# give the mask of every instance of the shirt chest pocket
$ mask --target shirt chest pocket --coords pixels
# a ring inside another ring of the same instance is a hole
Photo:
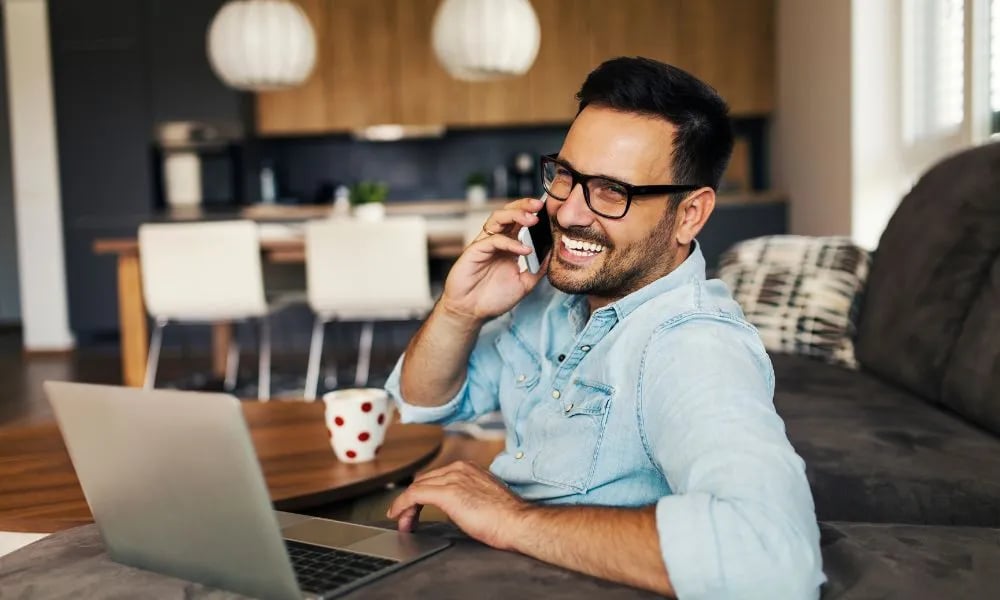
[[[537,481],[570,489],[582,493],[588,490],[593,479],[613,397],[613,388],[600,384],[574,380],[571,386],[561,392],[559,398],[541,404],[532,412],[531,419],[538,421],[532,424],[532,430],[538,432],[539,438],[531,440],[538,450],[532,462],[532,475]]]

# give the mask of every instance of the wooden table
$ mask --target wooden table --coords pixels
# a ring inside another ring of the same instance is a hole
[[[279,402],[244,402],[243,409],[275,508],[283,510],[301,510],[363,495],[408,478],[433,460],[442,446],[443,432],[438,426],[392,424],[377,460],[368,463],[348,464],[337,461],[329,445],[327,430],[323,422],[323,403]],[[0,530],[47,533],[92,522],[92,518],[60,434],[54,422],[38,425],[0,429]]]

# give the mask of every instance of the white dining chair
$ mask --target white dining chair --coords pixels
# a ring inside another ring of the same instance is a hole
[[[169,323],[206,323],[258,321],[259,328],[258,399],[266,401],[270,396],[270,326],[268,318],[271,311],[266,298],[263,279],[258,229],[253,221],[242,220],[213,222],[145,224],[140,227],[138,236],[143,294],[147,309],[154,322],[150,343],[144,388],[154,388],[165,325]],[[225,378],[226,390],[235,388],[240,352],[237,336],[233,335],[228,349]]]
[[[355,374],[355,385],[362,387],[367,384],[374,331],[374,322],[380,320],[423,318],[433,305],[430,287],[428,260],[426,222],[420,217],[397,217],[374,222],[351,219],[332,219],[311,221],[306,227],[306,282],[308,303],[315,314],[305,388],[305,399],[314,400],[317,393],[325,325],[332,321],[363,321]]]

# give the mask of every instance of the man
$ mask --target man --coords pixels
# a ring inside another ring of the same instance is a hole
[[[405,421],[449,423],[502,409],[507,429],[506,447],[488,471],[460,462],[422,475],[392,503],[388,514],[404,530],[413,529],[422,505],[435,505],[470,536],[497,548],[520,552],[565,568],[683,598],[815,598],[823,579],[814,509],[802,462],[791,447],[773,407],[773,371],[762,344],[721,281],[705,281],[705,261],[695,239],[714,209],[717,186],[733,148],[726,104],[710,87],[677,68],[643,58],[619,58],[602,64],[588,76],[579,93],[579,111],[557,156],[542,158],[542,179],[548,200],[522,199],[494,212],[450,272],[440,301],[409,345],[387,384]],[[516,259],[530,251],[516,240],[517,229],[536,223],[536,211],[547,210],[556,244],[538,276],[519,271]]]

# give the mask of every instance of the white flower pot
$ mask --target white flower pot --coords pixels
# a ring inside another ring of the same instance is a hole
[[[384,219],[385,215],[385,207],[383,203],[379,202],[374,202],[372,203],[368,203],[356,205],[353,208],[353,214],[356,219],[367,221],[379,221]]]
[[[475,206],[481,206],[485,204],[487,199],[487,188],[483,185],[472,185],[467,187],[466,192],[466,199],[469,204]]]

